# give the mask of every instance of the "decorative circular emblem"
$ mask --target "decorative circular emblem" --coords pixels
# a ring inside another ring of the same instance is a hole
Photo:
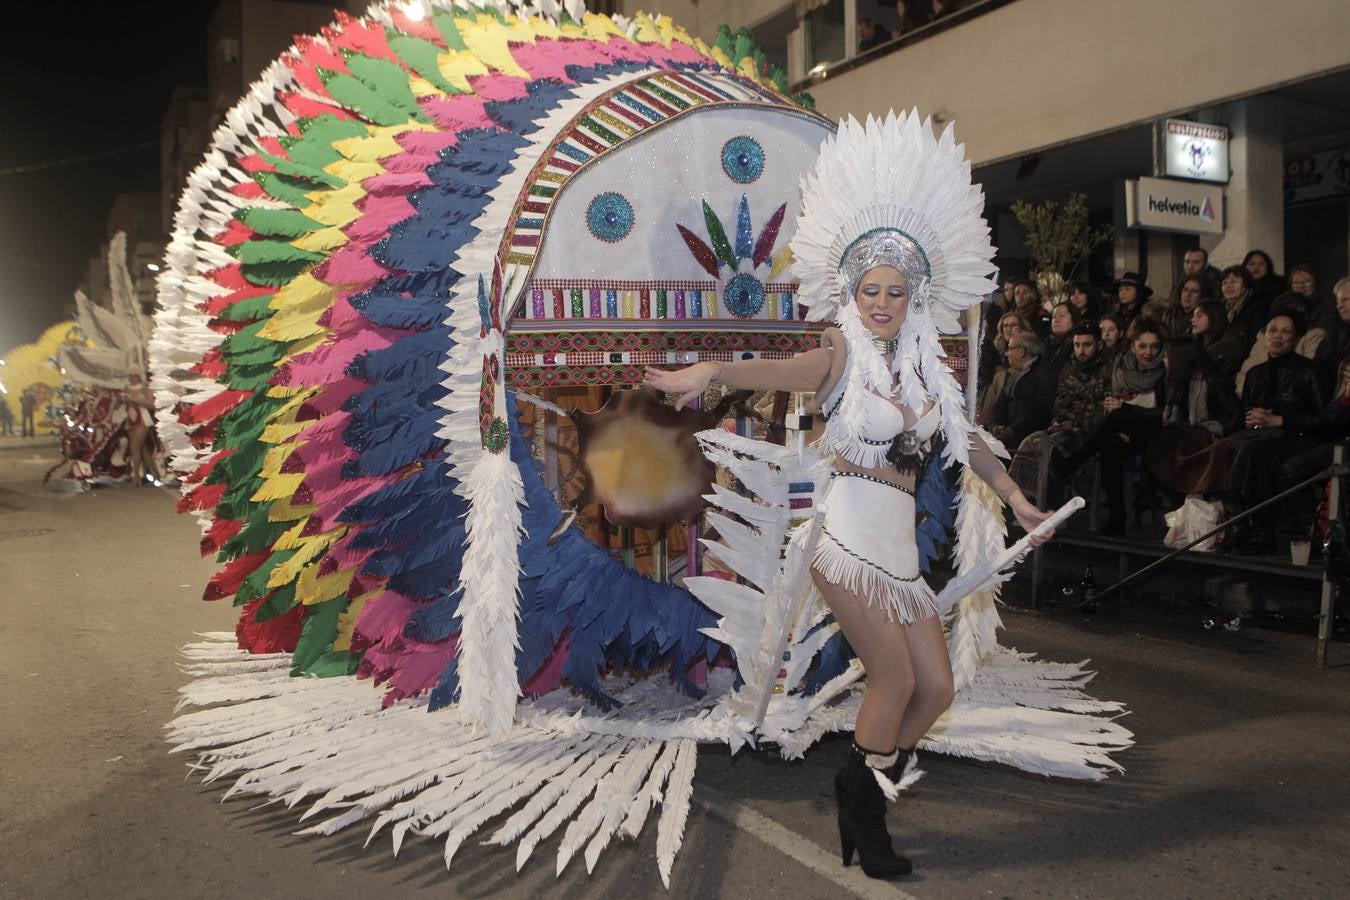
[[[734,181],[744,184],[752,183],[762,175],[765,161],[764,148],[753,138],[743,135],[728,140],[722,150],[722,163],[725,173]]]
[[[591,201],[587,211],[587,221],[588,227],[593,236],[603,241],[611,243],[620,241],[630,233],[634,223],[634,214],[632,206],[628,200],[617,192],[606,192],[598,195]]]
[[[751,318],[758,314],[764,305],[766,297],[764,285],[755,277],[745,272],[734,277],[727,286],[724,295],[724,304],[733,315],[740,318]]]
[[[501,453],[507,446],[509,439],[509,428],[505,420],[498,418],[493,418],[489,425],[484,438],[484,445],[488,451],[494,454]]]

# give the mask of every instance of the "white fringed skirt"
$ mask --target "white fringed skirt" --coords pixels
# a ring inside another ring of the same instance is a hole
[[[937,614],[936,597],[921,576],[915,539],[915,503],[911,493],[881,481],[850,473],[836,472],[825,498],[826,509],[813,560],[814,568],[828,581],[864,599],[868,604],[883,608],[891,618],[905,624]]]

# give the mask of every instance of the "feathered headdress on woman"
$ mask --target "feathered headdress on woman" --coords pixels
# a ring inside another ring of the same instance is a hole
[[[791,246],[800,287],[799,301],[807,307],[809,320],[835,320],[848,340],[850,357],[842,402],[827,427],[826,444],[853,462],[864,465],[881,465],[886,448],[860,443],[862,387],[890,395],[892,378],[898,376],[900,400],[918,412],[932,399],[941,409],[948,461],[966,462],[971,425],[963,413],[963,395],[943,356],[938,332],[959,333],[961,314],[996,288],[989,229],[982,215],[984,194],[971,180],[970,166],[950,126],[937,138],[930,123],[913,111],[859,122],[851,117],[841,122],[837,135],[825,141],[813,170],[802,179],[803,205]],[[902,271],[909,288],[910,303],[890,372],[874,348],[852,298],[865,272],[883,264]]]

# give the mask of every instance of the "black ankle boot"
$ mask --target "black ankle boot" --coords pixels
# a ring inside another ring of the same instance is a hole
[[[842,859],[845,866],[850,865],[856,849],[864,873],[871,878],[887,879],[909,874],[912,870],[911,861],[895,853],[885,824],[886,798],[872,768],[867,763],[868,751],[854,744],[850,749],[847,763],[835,777],[835,792],[839,807],[838,816]]]

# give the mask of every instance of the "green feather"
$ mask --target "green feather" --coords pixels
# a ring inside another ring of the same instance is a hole
[[[248,353],[270,343],[276,343],[259,337],[259,333],[266,324],[265,319],[245,326],[238,331],[224,339],[218,347],[228,363],[228,358],[234,355]],[[270,308],[266,313],[267,317],[271,316]]]
[[[430,42],[407,35],[400,34],[392,29],[386,29],[387,41],[390,47],[406,65],[429,82],[449,94],[459,94],[464,92],[450,83],[441,73],[439,67],[439,57],[442,52],[441,48]]]
[[[271,171],[260,171],[252,173],[252,177],[270,197],[297,207],[309,206],[311,202],[306,195],[318,187],[310,181]]]
[[[453,51],[464,51],[469,49],[460,34],[454,18],[453,14],[439,9],[433,12],[433,21],[439,33],[445,41],[448,48]]]
[[[317,262],[325,258],[323,254],[299,249],[287,240],[265,239],[245,241],[230,248],[228,252],[245,265],[298,262],[303,263]]]
[[[345,651],[332,650],[319,657],[306,668],[305,673],[312,677],[340,677],[355,674],[358,669],[365,652],[353,653]]]
[[[220,319],[231,322],[255,322],[260,319],[269,318],[273,313],[270,304],[275,294],[265,294],[260,296],[247,298],[239,301],[225,308],[219,315]]]
[[[322,169],[264,152],[259,152],[258,157],[273,165],[277,172],[295,178],[313,182],[315,187],[322,185],[338,189],[346,184],[344,180],[326,172]]]
[[[313,264],[313,260],[294,260],[246,264],[241,267],[241,272],[248,281],[256,286],[280,288],[295,279]]]
[[[321,223],[317,222],[298,210],[257,207],[247,207],[236,211],[235,217],[258,235],[294,239],[326,227]]]
[[[403,111],[404,119],[411,118],[420,120],[425,118],[410,87],[408,71],[391,60],[375,58],[357,53],[345,53],[347,67],[350,73],[358,79],[382,99]]]
[[[290,582],[276,589],[258,608],[254,615],[254,621],[263,622],[284,614],[296,605],[296,587],[294,582]]]
[[[705,223],[712,245],[720,260],[732,268],[736,268],[736,258],[723,227],[718,218],[705,199],[703,203],[703,210]]]
[[[409,114],[384,98],[362,81],[348,74],[319,69],[318,73],[323,80],[330,95],[342,105],[356,112],[369,121],[382,126],[390,126],[408,122]]]
[[[265,562],[256,570],[244,579],[235,597],[235,605],[240,605],[266,595],[267,591],[266,585],[274,569],[295,554],[296,550],[287,549],[273,552]]]
[[[258,504],[259,508],[252,512],[239,532],[223,544],[217,555],[217,561],[223,563],[242,556],[257,553],[274,545],[284,531],[291,527],[291,522],[269,522],[267,518],[270,504]]]
[[[338,618],[348,605],[348,599],[344,594],[331,600],[309,606],[300,637],[293,654],[291,675],[308,674],[308,667],[330,652],[338,634]]]
[[[302,134],[298,136],[288,136],[280,138],[281,145],[286,148],[289,156],[294,161],[320,170],[341,158],[341,154],[332,146],[335,142],[356,136],[364,136],[368,133],[363,123],[348,119],[341,119],[331,114],[325,114],[314,118],[301,120],[296,124]]]
[[[718,28],[713,45],[718,49],[722,50],[734,63],[737,57],[735,57],[733,36],[729,26],[723,22]]]

